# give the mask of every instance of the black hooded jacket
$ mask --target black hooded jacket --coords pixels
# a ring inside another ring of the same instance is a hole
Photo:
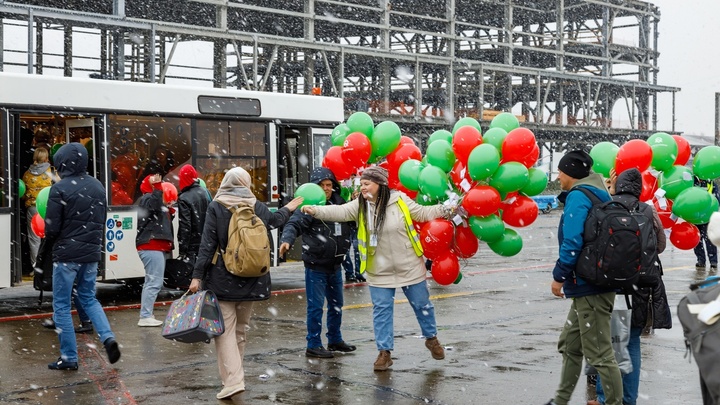
[[[353,232],[353,228],[350,223],[344,222],[339,223],[322,221],[304,213],[297,209],[283,230],[280,243],[293,244],[298,236],[302,236],[302,258],[306,266],[314,271],[333,272],[339,268],[351,244],[351,236]],[[316,184],[328,179],[333,182],[333,191],[326,204],[340,205],[346,203],[340,195],[340,186],[332,172],[328,168],[321,167],[313,170],[310,181]],[[336,235],[336,229],[340,229],[339,235]]]
[[[179,222],[178,235],[179,251],[181,255],[187,255],[196,256],[200,246],[207,209],[211,200],[207,190],[201,186],[197,180],[181,190],[178,199],[178,206]]]
[[[653,329],[670,329],[672,325],[671,314],[663,282],[661,279],[657,286],[651,287],[640,287],[633,290],[632,297],[632,327],[645,327],[651,319]],[[615,193],[612,199],[621,202],[631,209],[638,208],[649,220],[653,221],[655,232],[657,236],[657,254],[663,253],[666,246],[666,238],[660,219],[652,206],[639,201],[642,190],[642,174],[636,169],[629,169],[619,174],[615,184]],[[656,257],[657,264],[661,267],[660,258]]]
[[[88,157],[87,149],[81,143],[70,143],[63,146],[55,153],[53,161],[61,180],[53,185],[50,190],[45,219],[45,232],[48,246],[52,246],[52,256],[54,262],[91,263],[100,261],[104,235],[104,225],[106,218],[106,190],[99,181],[87,173]]]

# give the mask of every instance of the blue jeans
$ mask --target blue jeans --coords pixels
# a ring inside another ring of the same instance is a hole
[[[697,226],[700,232],[700,239],[699,243],[695,246],[694,251],[698,263],[704,266],[706,262],[705,253],[707,250],[707,257],[711,265],[718,265],[717,251],[717,247],[713,244],[710,241],[707,234],[707,224],[699,224]]]
[[[148,318],[153,316],[153,309],[157,296],[163,285],[163,280],[165,268],[165,252],[153,250],[139,250],[138,254],[144,266],[145,272],[145,280],[142,291],[141,297],[140,318]]]
[[[327,298],[327,332],[326,336],[329,344],[335,344],[343,341],[340,329],[342,320],[342,308],[344,304],[343,295],[343,286],[342,273],[339,269],[332,273],[312,270],[306,266],[305,271],[305,277],[307,308],[307,347],[312,349],[323,345],[321,340],[323,307]]]
[[[378,350],[387,350],[392,351],[394,348],[394,332],[393,328],[394,308],[394,303],[396,288],[386,288],[370,286],[371,299],[373,304],[373,322],[376,345]],[[421,329],[422,334],[426,339],[437,336],[437,329],[433,305],[429,298],[429,291],[425,279],[418,284],[402,287],[404,293],[414,311]]]
[[[98,262],[88,263],[53,262],[53,301],[54,319],[56,323],[56,327],[59,331],[60,349],[62,359],[68,362],[77,362],[78,358],[76,338],[72,318],[70,313],[73,285],[77,282],[78,307],[83,309],[93,324],[103,344],[107,339],[115,337],[111,329],[107,318],[95,295],[95,287],[98,266]]]
[[[640,338],[643,328],[630,327],[630,338],[628,344],[628,349],[633,369],[631,373],[622,375],[623,389],[623,405],[635,405],[637,401],[640,381],[641,357]],[[605,398],[603,390],[598,376],[598,382],[596,386],[596,390],[599,402],[605,404]]]
[[[360,258],[358,248],[358,244],[357,237],[354,233],[351,238],[352,243],[354,260],[354,265],[350,253],[350,248],[348,251],[342,264],[345,274],[346,279],[353,278],[357,275],[360,275]]]

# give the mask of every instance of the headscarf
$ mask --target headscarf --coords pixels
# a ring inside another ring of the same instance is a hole
[[[215,196],[215,200],[226,206],[234,206],[244,204],[253,207],[257,200],[251,190],[252,184],[251,178],[248,172],[244,169],[239,167],[235,167],[226,172],[219,188]]]
[[[179,183],[180,191],[193,184],[198,177],[197,171],[195,169],[192,165],[187,164],[182,167],[179,172]]]

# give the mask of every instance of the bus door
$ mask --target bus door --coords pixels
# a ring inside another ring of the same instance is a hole
[[[14,253],[16,244],[12,242],[20,239],[16,228],[12,225],[15,219],[13,202],[17,199],[19,184],[16,177],[12,176],[12,167],[9,161],[12,129],[13,125],[11,117],[6,109],[0,109],[0,169],[2,169],[2,176],[0,176],[0,185],[2,189],[0,196],[0,227],[11,230],[11,232],[0,232],[0,263],[10,263],[10,265],[0,266],[0,288],[10,286],[21,281],[21,273],[15,270],[20,268],[20,260]]]

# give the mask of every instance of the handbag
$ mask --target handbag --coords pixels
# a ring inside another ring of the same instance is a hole
[[[204,290],[188,295],[189,291],[172,303],[165,320],[162,331],[162,336],[168,339],[186,343],[204,342],[208,343],[216,336],[222,335],[224,331],[224,323],[223,318],[216,295],[211,291]]]
[[[623,294],[617,294],[611,316],[611,328],[612,344],[617,364],[622,374],[628,374],[633,371],[633,367],[627,346],[629,345],[632,311],[632,309],[628,309],[627,303]],[[588,364],[586,366],[585,373],[589,375],[598,373],[592,365]]]

